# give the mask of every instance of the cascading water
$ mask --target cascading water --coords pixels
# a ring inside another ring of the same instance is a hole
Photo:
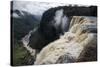
[[[74,16],[71,21],[72,22],[70,26],[71,26],[71,27],[68,32],[65,32],[65,34],[61,36],[58,40],[54,40],[56,41],[50,43],[42,49],[38,55],[37,54],[36,61],[34,63],[35,65],[44,64],[50,64],[61,63],[65,63],[76,62],[83,50],[84,52],[86,47],[86,46],[91,45],[94,40],[96,40],[96,33],[94,33],[94,30],[98,28],[95,27],[98,27],[94,24],[98,23],[96,21],[96,16],[95,18],[94,16],[95,20],[88,17],[87,19],[87,17],[79,16]],[[90,31],[93,30],[93,32]],[[94,43],[93,45],[95,45]],[[83,20],[80,20],[81,19]]]

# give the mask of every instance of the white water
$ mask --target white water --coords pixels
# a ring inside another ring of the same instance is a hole
[[[50,43],[42,49],[38,55],[37,54],[36,60],[34,64],[38,65],[41,64],[53,64],[57,62],[59,58],[60,57],[64,55],[66,55],[70,57],[66,57],[66,63],[69,62],[73,62],[69,60],[71,56],[72,57],[74,58],[72,60],[75,62],[77,60],[81,53],[87,45],[95,39],[95,34],[93,33],[89,33],[85,32],[87,33],[82,32],[83,30],[84,29],[80,27],[84,24],[87,25],[87,22],[91,27],[91,24],[93,24],[93,22],[91,23],[92,22],[87,20],[89,19],[84,18],[82,21],[77,21],[82,18],[77,16],[76,16],[74,21],[71,23],[74,23],[71,27],[68,32],[64,32],[66,33],[59,38],[61,39],[55,40],[56,41]],[[80,23],[84,20],[87,19],[86,20],[88,21],[86,22]],[[74,19],[73,17],[72,20]],[[89,18],[90,19],[91,21],[91,18]],[[96,23],[95,21],[94,23]]]
[[[31,34],[35,32],[37,29],[38,28],[36,28],[32,30],[24,37],[23,37],[21,41],[22,41],[24,47],[29,51],[32,56],[36,55],[35,54],[35,49],[33,49],[28,45],[30,41],[29,41]]]

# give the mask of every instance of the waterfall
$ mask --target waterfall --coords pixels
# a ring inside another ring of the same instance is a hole
[[[97,28],[96,24],[97,24],[96,20],[92,19],[88,17],[89,18],[82,16],[73,16],[72,21],[71,19],[71,24],[68,32],[65,32],[64,35],[60,36],[60,38],[50,43],[43,48],[38,55],[37,54],[36,61],[34,63],[35,65],[44,64],[51,64],[60,63],[64,63],[77,62],[77,60],[82,52],[86,50],[85,49],[89,44],[90,46],[93,45],[95,44],[91,44],[94,42],[96,45],[95,39],[96,41],[96,33],[92,32],[89,32],[89,30],[91,31],[97,29],[96,26]],[[94,17],[95,19],[97,18],[95,17]],[[81,19],[83,20],[80,20]]]

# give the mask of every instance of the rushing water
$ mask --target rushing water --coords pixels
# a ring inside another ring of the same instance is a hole
[[[28,33],[25,37],[23,37],[21,41],[22,41],[23,45],[31,54],[33,57],[35,54],[35,49],[33,49],[28,45],[30,41],[29,39],[30,39],[32,33],[34,33],[37,29],[37,27],[35,28]]]

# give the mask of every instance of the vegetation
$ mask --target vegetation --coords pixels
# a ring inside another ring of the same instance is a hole
[[[16,66],[23,65],[29,65],[34,64],[34,59],[33,58],[25,48],[24,48],[22,43],[21,40],[25,35],[29,33],[30,30],[34,29],[35,26],[39,24],[39,21],[35,16],[23,11],[24,15],[21,15],[18,10],[15,10],[15,13],[19,15],[19,17],[15,17],[11,16],[12,31],[11,34],[12,32],[12,49],[11,47],[12,50],[11,61],[12,59],[11,64],[12,65]]]
[[[23,65],[34,64],[34,61],[33,63],[34,59],[29,53],[23,46],[23,44],[16,44],[16,47],[13,47],[13,65],[16,66]]]

